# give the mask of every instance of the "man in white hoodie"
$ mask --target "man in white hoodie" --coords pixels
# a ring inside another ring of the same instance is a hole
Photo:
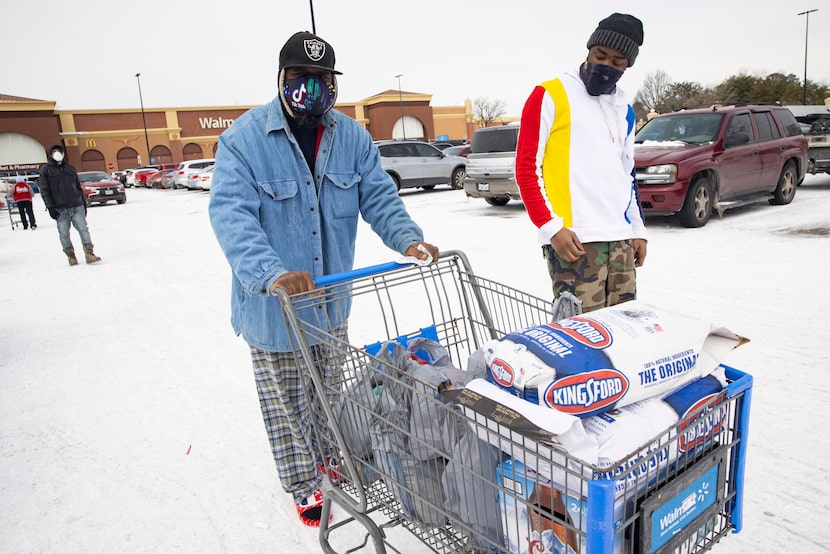
[[[643,28],[640,20],[631,15],[615,13],[601,21],[589,39],[587,58],[579,68],[536,86],[524,105],[516,154],[516,178],[528,215],[536,226],[553,284],[554,296],[559,298],[565,291],[575,295],[586,312],[636,298],[636,268],[642,265],[646,256],[646,232],[637,189],[633,157],[635,122],[634,112],[616,83],[627,68],[633,65],[643,41]]]

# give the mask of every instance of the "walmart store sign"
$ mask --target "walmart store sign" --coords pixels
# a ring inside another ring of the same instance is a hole
[[[198,119],[201,129],[225,129],[229,127],[235,120],[231,118],[204,118],[200,117]]]

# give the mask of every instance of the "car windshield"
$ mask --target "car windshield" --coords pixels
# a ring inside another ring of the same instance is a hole
[[[90,182],[109,181],[113,179],[107,174],[103,172],[82,172],[78,174],[80,182]]]
[[[473,134],[470,153],[512,152],[516,150],[517,139],[519,128],[518,126],[506,126],[489,129],[484,129],[478,130]]]
[[[720,113],[702,114],[686,114],[680,113],[675,115],[667,115],[654,118],[647,122],[636,134],[635,142],[640,144],[646,141],[664,142],[669,141],[680,141],[691,144],[701,144],[714,141],[720,129],[724,114]]]

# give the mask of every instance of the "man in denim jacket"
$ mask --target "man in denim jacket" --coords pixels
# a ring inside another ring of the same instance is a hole
[[[270,103],[247,112],[219,137],[209,210],[211,224],[232,270],[232,327],[250,346],[260,403],[273,454],[284,491],[293,495],[301,521],[310,526],[320,525],[322,502],[320,466],[327,461],[318,459],[311,429],[311,414],[305,401],[302,383],[275,291],[281,289],[290,295],[315,289],[313,278],[353,269],[358,216],[362,216],[390,249],[408,256],[437,259],[438,248],[423,242],[423,232],[410,218],[391,178],[385,173],[370,134],[354,120],[333,109],[337,91],[334,51],[328,43],[311,33],[299,32],[290,37],[279,54],[279,93]],[[337,380],[340,367],[328,362],[334,354],[325,343],[311,346],[325,379]],[[346,340],[346,321],[340,321],[332,309],[330,333]]]

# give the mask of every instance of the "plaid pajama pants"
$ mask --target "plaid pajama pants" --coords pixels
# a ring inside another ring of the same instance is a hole
[[[319,488],[323,475],[317,468],[322,464],[312,425],[312,417],[324,425],[322,410],[312,410],[315,394],[313,389],[304,385],[305,378],[300,372],[306,367],[300,352],[269,352],[249,345],[258,395],[264,422],[277,470],[283,489],[294,496],[296,502],[309,496]],[[318,369],[325,382],[335,388],[342,377],[343,352],[329,345],[323,344],[309,347],[312,362]],[[343,325],[330,333],[338,339],[347,342],[347,326]]]

